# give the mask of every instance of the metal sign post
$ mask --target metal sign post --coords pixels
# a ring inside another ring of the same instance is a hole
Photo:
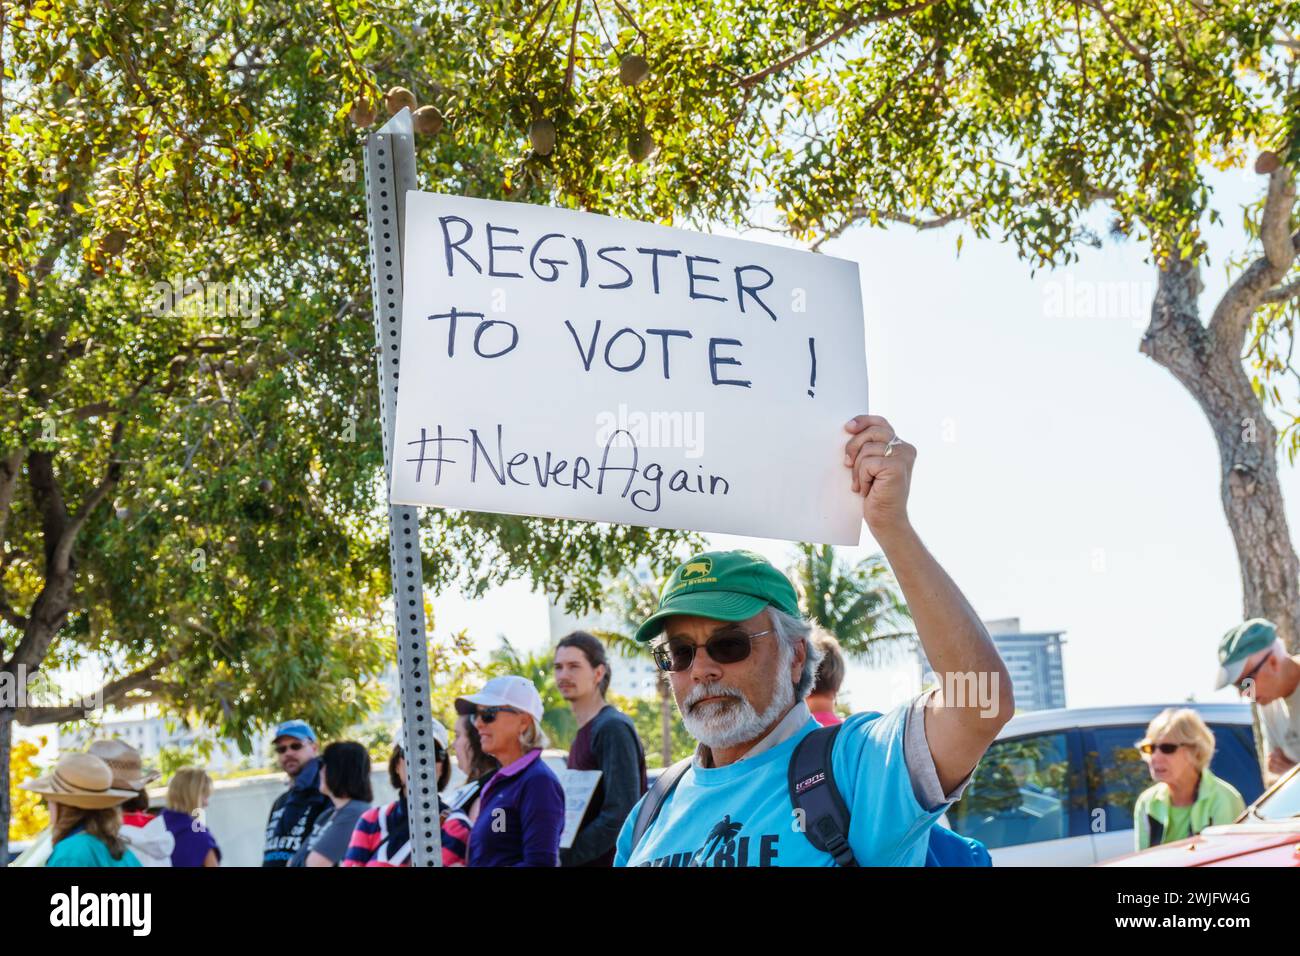
[[[417,507],[389,506],[390,550],[404,743],[408,774],[408,800],[413,866],[437,866],[441,863],[440,824],[429,696],[430,690]],[[381,419],[386,478],[391,481],[402,318],[402,233],[406,191],[417,188],[411,112],[405,108],[367,138],[364,163],[368,220],[370,269],[382,411]]]

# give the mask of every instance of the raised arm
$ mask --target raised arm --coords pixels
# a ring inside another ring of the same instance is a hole
[[[845,466],[851,469],[853,492],[863,495],[863,516],[893,571],[912,614],[920,642],[941,684],[938,692],[931,697],[926,710],[926,735],[944,793],[950,793],[969,773],[1015,710],[1011,678],[975,610],[921,541],[910,523],[906,506],[917,449],[897,437],[887,420],[879,416],[859,415],[846,424]]]

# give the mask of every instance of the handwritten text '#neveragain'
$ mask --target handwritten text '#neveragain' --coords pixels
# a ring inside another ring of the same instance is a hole
[[[468,467],[470,483],[493,481],[504,487],[508,484],[579,491],[599,495],[615,492],[645,513],[660,511],[664,489],[675,494],[729,495],[732,484],[721,475],[705,474],[699,464],[694,473],[681,468],[668,474],[657,462],[642,463],[640,452],[630,431],[618,428],[607,437],[598,464],[581,455],[562,459],[550,450],[539,452],[517,451],[506,458],[503,425],[495,425],[495,451],[483,438],[478,428],[468,428],[466,437],[445,435],[441,423],[431,429],[421,426],[419,439],[407,442],[416,452],[405,460],[414,464],[416,484],[431,476],[435,486],[442,482],[444,466]],[[451,451],[462,452],[457,458],[448,457]]]

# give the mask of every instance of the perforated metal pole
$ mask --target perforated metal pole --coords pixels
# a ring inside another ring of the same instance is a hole
[[[441,861],[440,835],[434,745],[430,730],[429,678],[417,508],[406,506],[389,506],[390,548],[404,743],[408,772],[408,799],[413,866],[438,866]],[[402,316],[402,225],[404,221],[406,191],[417,188],[411,111],[404,109],[366,140],[365,163],[370,265],[382,414],[381,418],[386,477],[391,482]]]

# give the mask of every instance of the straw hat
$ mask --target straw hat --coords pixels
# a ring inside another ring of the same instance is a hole
[[[68,753],[60,756],[53,771],[49,774],[25,781],[19,787],[46,797],[58,803],[85,809],[98,809],[116,806],[136,796],[136,791],[113,788],[113,771],[104,760],[92,754]]]
[[[141,755],[134,747],[120,740],[114,739],[100,739],[92,742],[88,748],[88,753],[98,756],[108,764],[113,773],[113,788],[140,791],[162,775],[156,770],[144,771]]]

